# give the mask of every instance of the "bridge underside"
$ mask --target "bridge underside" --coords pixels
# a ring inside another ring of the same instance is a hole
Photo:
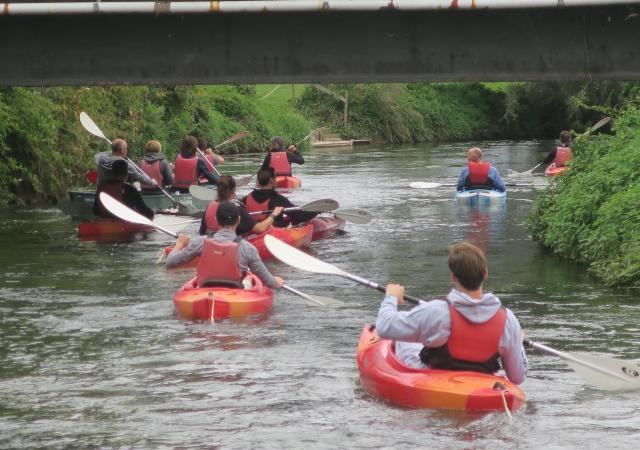
[[[640,9],[627,6],[518,10],[463,10],[297,13],[154,15],[0,16],[0,85],[185,84],[252,83],[472,81],[527,80],[640,80],[640,16],[634,12]]]

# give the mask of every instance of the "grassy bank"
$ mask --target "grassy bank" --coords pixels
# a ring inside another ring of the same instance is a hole
[[[534,238],[543,246],[558,254],[577,261],[588,266],[590,271],[609,285],[640,286],[640,234],[637,227],[640,222],[640,150],[640,109],[631,105],[615,120],[614,135],[592,137],[579,140],[573,147],[574,155],[569,172],[556,180],[549,189],[538,198],[529,221],[529,226]]]

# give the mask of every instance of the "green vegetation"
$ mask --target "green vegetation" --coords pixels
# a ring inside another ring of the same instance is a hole
[[[640,286],[640,235],[638,231],[640,220],[640,150],[640,109],[632,104],[615,121],[615,135],[592,137],[581,139],[572,147],[574,155],[570,171],[558,179],[538,198],[529,221],[529,226],[534,238],[542,245],[559,254],[587,265],[591,272],[610,285]]]

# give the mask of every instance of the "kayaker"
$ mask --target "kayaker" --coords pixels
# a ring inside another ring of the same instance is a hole
[[[196,150],[199,146],[196,138],[192,136],[186,136],[183,140],[180,148],[180,152],[176,159],[174,173],[174,180],[173,187],[180,192],[187,193],[191,185],[197,185],[200,177],[205,178],[211,184],[216,184],[218,180],[218,176],[209,170],[207,163],[202,159],[197,157]]]
[[[548,164],[555,163],[555,167],[561,167],[565,166],[567,162],[571,159],[572,155],[571,148],[570,149],[571,141],[571,133],[568,131],[562,131],[559,138],[560,142],[560,145],[550,152],[547,155],[541,164]]]
[[[239,283],[249,271],[257,276],[264,284],[274,288],[279,288],[285,283],[281,277],[274,276],[270,273],[262,261],[255,246],[237,236],[236,229],[240,222],[240,209],[237,204],[231,201],[222,201],[216,211],[216,218],[220,228],[211,239],[201,236],[190,239],[187,235],[180,234],[172,251],[167,257],[166,265],[168,269],[182,265],[201,255],[201,259],[197,269],[197,279],[202,279],[234,282]],[[219,244],[234,244],[231,251],[226,251],[225,247]],[[211,240],[213,245],[204,243]],[[251,287],[244,283],[245,288]],[[206,263],[210,258],[211,264]]]
[[[275,175],[271,168],[259,170],[257,174],[257,187],[250,193],[241,200],[246,206],[249,213],[254,212],[271,210],[279,206],[287,208],[296,206],[290,200],[275,190]],[[273,225],[276,227],[286,227],[291,224],[295,225],[311,220],[319,214],[315,212],[295,211],[287,211],[286,216],[281,215],[276,218]],[[252,215],[254,220],[265,220],[268,214]]]
[[[218,165],[224,164],[224,158],[220,155],[213,152],[212,147],[212,143],[206,139],[201,137],[197,138],[198,143],[198,147],[206,156],[208,160],[214,167]]]
[[[111,152],[101,152],[94,155],[94,159],[96,164],[97,176],[97,185],[99,185],[104,181],[118,181],[112,172],[112,166],[115,161],[120,160],[124,160],[128,166],[128,179],[132,182],[139,181],[137,182],[153,185],[157,184],[156,180],[150,178],[145,174],[140,172],[131,164],[127,161],[128,145],[124,139],[117,138],[112,141],[111,148]]]
[[[476,189],[492,189],[502,192],[506,192],[506,187],[497,169],[488,162],[482,160],[482,152],[480,148],[475,147],[468,150],[468,167],[463,169],[459,177],[457,184],[457,191]]]
[[[448,262],[454,287],[444,299],[424,302],[407,312],[397,312],[397,305],[403,303],[404,285],[389,284],[380,307],[376,323],[377,334],[382,338],[396,340],[396,355],[411,367],[426,367],[453,370],[469,370],[487,373],[497,372],[501,364],[510,380],[518,385],[525,380],[528,368],[528,362],[522,343],[524,336],[519,323],[513,312],[503,306],[496,295],[483,292],[483,283],[488,275],[487,261],[483,251],[466,241],[450,247]]]
[[[114,160],[111,166],[110,176],[114,178],[99,184],[96,193],[93,209],[93,213],[101,217],[111,218],[115,216],[108,211],[100,202],[99,195],[101,192],[105,192],[115,199],[137,212],[150,219],[154,218],[154,212],[145,204],[139,191],[131,185],[126,182],[128,174],[128,164],[124,159]]]
[[[167,161],[165,156],[161,151],[161,143],[156,140],[150,140],[145,145],[145,153],[143,159],[140,164],[140,168],[151,178],[156,180],[159,186],[171,186],[174,182],[171,164]],[[143,183],[141,186],[144,192],[161,192],[156,186]]]
[[[274,224],[275,220],[283,212],[283,207],[276,207],[272,213],[261,221],[256,221],[248,212],[245,205],[235,198],[235,193],[236,183],[233,177],[224,175],[218,180],[217,189],[217,199],[209,204],[203,216],[200,227],[199,234],[203,235],[216,232],[219,228],[216,218],[216,210],[220,202],[227,201],[233,201],[239,206],[240,212],[240,222],[236,230],[238,235],[243,235],[251,233],[258,234],[262,233]]]
[[[265,158],[260,169],[272,168],[276,176],[292,176],[291,163],[302,165],[305,161],[301,153],[299,153],[295,145],[290,145],[286,151],[284,147],[285,145],[283,137],[276,136],[271,139],[271,149],[269,153]]]

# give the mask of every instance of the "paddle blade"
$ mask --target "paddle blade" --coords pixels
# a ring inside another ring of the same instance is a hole
[[[274,256],[281,261],[293,267],[306,271],[316,273],[337,275],[344,277],[348,275],[338,268],[315,258],[270,235],[266,235],[264,239],[265,245]]]
[[[622,390],[631,390],[640,389],[640,366],[631,361],[620,360],[604,356],[579,353],[573,353],[574,360],[567,360],[567,364],[574,370],[584,378],[586,382],[600,389],[613,391]]]
[[[241,131],[228,139],[219,144],[215,146],[215,150],[223,146],[237,141],[245,137],[251,133],[248,131]]]
[[[409,184],[410,189],[411,188],[418,189],[430,189],[437,188],[443,186],[443,184],[441,183],[429,182],[413,182]]]
[[[242,187],[248,185],[251,180],[255,174],[251,174],[240,178],[236,178],[236,186],[238,187]]]
[[[339,205],[337,201],[330,199],[320,199],[307,203],[297,208],[302,211],[313,212],[317,212],[319,213],[332,211],[338,209]]]
[[[282,288],[299,296],[309,301],[313,304],[317,306],[330,307],[338,307],[344,305],[344,303],[338,300],[332,298],[307,294],[302,292],[287,285],[283,285]]]
[[[611,117],[605,117],[598,122],[592,127],[583,134],[586,135],[595,131],[607,124],[611,121]]]
[[[125,221],[144,225],[155,226],[152,220],[131,209],[104,192],[100,192],[99,198],[105,208],[115,216]]]
[[[189,186],[189,191],[192,196],[199,200],[206,201],[211,201],[216,200],[217,196],[217,189],[211,189],[201,186],[195,185]]]
[[[88,115],[88,114],[82,111],[79,116],[80,121],[84,128],[90,133],[105,140],[110,143],[103,133],[95,123]]]
[[[350,222],[358,224],[367,224],[373,219],[373,215],[369,211],[361,209],[345,209],[343,210],[334,211],[333,214],[337,217]]]

